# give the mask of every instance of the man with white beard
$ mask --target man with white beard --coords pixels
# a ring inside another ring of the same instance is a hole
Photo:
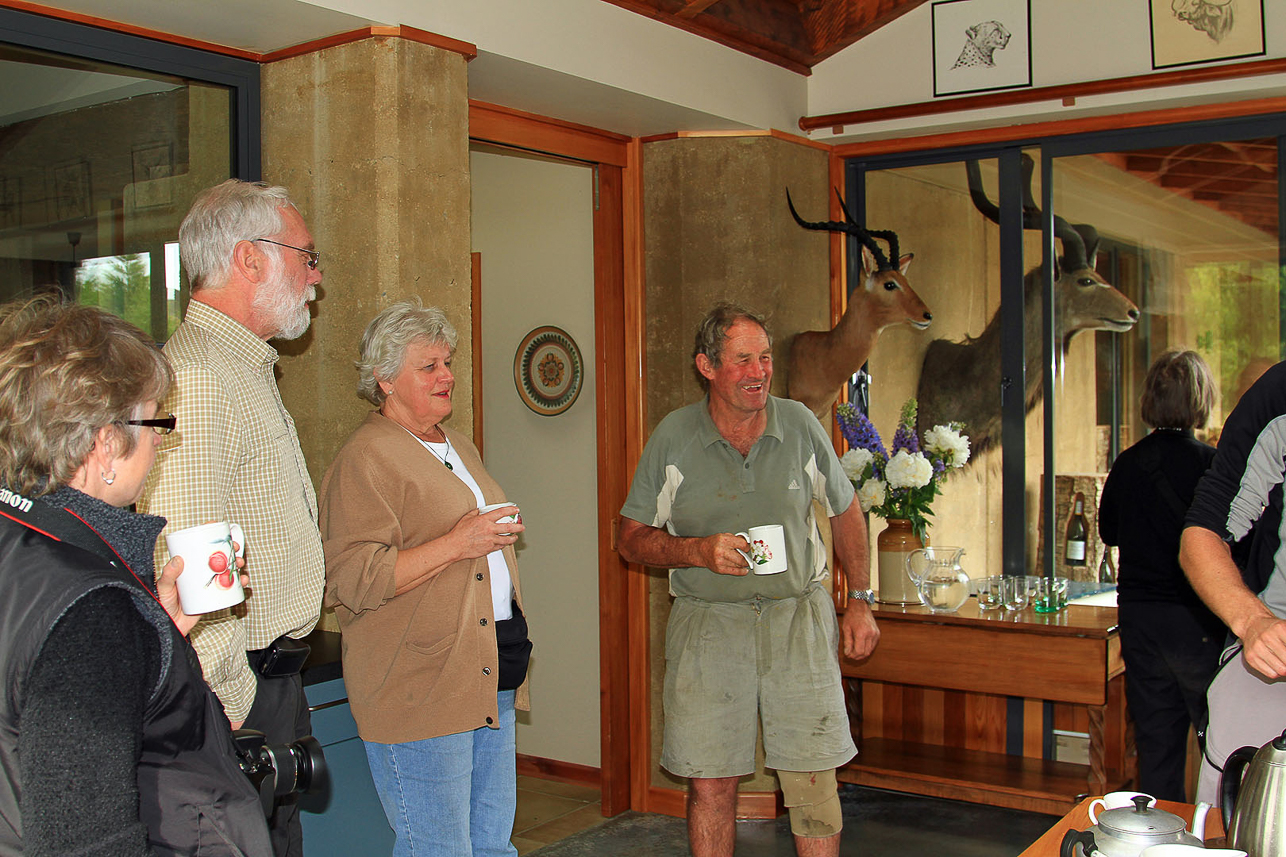
[[[166,533],[214,521],[238,522],[245,531],[247,566],[252,588],[244,606],[207,613],[190,634],[206,679],[219,698],[233,727],[260,730],[273,745],[290,742],[310,732],[308,708],[298,671],[309,648],[299,640],[312,630],[319,616],[324,573],[316,500],[293,422],[280,397],[273,371],[278,355],[268,340],[299,338],[310,326],[309,306],[322,279],[312,235],[284,188],[230,179],[199,194],[179,230],[181,258],[193,292],[182,323],[164,347],[177,379],[159,410],[177,415],[182,444],[157,458],[138,508],[169,519]],[[303,850],[297,807],[291,797],[279,802],[270,821],[275,854],[301,857]],[[164,537],[157,540],[158,569],[169,559]]]

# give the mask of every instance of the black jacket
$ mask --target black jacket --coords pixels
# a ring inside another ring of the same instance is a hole
[[[1286,556],[1282,556],[1283,482],[1286,478],[1286,362],[1274,365],[1245,393],[1225,421],[1213,463],[1199,484],[1184,524],[1201,527],[1216,533],[1228,543],[1248,588],[1261,596],[1273,575],[1286,573]]]
[[[148,677],[136,773],[139,818],[145,826],[153,854],[266,857],[273,854],[259,797],[237,765],[229,725],[217,701],[205,683],[194,651],[153,596],[150,568],[137,577],[120,557],[131,555],[99,537],[100,544],[87,544],[96,534],[61,510],[51,510],[89,550],[42,534],[24,514],[31,504],[7,491],[0,491],[0,656],[0,679],[4,684],[0,718],[0,855],[22,855],[22,760],[17,751],[31,672],[53,630],[85,597],[111,589],[128,593],[135,609],[153,630],[159,647],[158,671]],[[130,515],[79,494],[78,515],[88,523],[95,523],[95,512],[109,526],[113,515]],[[132,658],[139,654],[122,650],[119,657]]]

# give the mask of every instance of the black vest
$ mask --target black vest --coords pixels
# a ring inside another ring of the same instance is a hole
[[[151,694],[145,708],[140,759],[137,770],[141,819],[148,828],[150,845],[158,855],[198,855],[206,857],[271,857],[272,849],[259,796],[237,764],[228,720],[204,680],[196,653],[174,625],[162,607],[119,560],[111,560],[66,541],[58,541],[13,520],[23,508],[10,497],[0,508],[0,680],[4,680],[0,711],[0,855],[22,855],[20,807],[21,763],[17,751],[26,680],[46,639],[59,618],[81,597],[104,586],[128,590],[142,616],[158,631],[162,669],[153,679]],[[95,538],[93,532],[61,510],[55,512]]]

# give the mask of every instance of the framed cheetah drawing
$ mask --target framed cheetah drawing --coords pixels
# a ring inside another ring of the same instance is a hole
[[[1030,0],[941,0],[932,4],[934,97],[1031,86],[1030,37]]]

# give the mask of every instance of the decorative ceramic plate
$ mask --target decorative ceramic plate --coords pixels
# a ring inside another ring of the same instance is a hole
[[[583,364],[579,348],[569,335],[558,327],[544,326],[535,329],[528,333],[519,344],[514,361],[514,377],[519,396],[527,406],[537,414],[548,416],[557,415],[571,406],[579,395],[583,381]]]

